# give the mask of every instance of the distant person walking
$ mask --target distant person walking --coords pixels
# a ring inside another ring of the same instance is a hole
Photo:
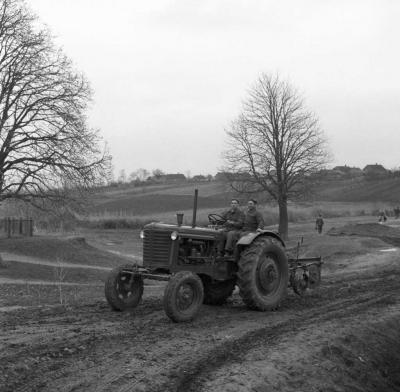
[[[316,220],[315,227],[315,228],[318,232],[320,234],[322,233],[322,229],[324,224],[324,220],[323,219],[322,214],[319,214]]]
[[[395,219],[398,219],[400,215],[400,207],[398,206],[394,208],[394,213]]]
[[[379,212],[379,219],[378,219],[381,224],[387,221],[387,217],[384,210],[383,210]]]

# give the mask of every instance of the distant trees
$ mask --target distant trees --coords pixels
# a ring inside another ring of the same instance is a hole
[[[282,80],[277,76],[262,74],[251,89],[243,105],[243,110],[227,131],[229,147],[225,153],[226,172],[236,174],[231,177],[231,184],[234,189],[241,192],[267,192],[277,203],[279,207],[279,232],[285,239],[288,234],[288,216],[287,203],[290,197],[300,191],[302,182],[305,176],[322,168],[327,161],[328,156],[326,144],[316,116],[306,109],[302,98],[290,84]]]
[[[104,180],[109,172],[111,159],[97,131],[89,128],[86,122],[86,111],[91,98],[91,90],[86,78],[74,69],[70,60],[58,49],[53,45],[52,38],[47,30],[39,26],[37,18],[28,10],[23,0],[1,0],[0,5],[0,200],[15,198],[43,207],[48,201],[61,202],[74,199],[80,200],[84,191]]]
[[[160,169],[154,169],[152,172],[152,176],[156,178],[163,176],[165,174],[164,171],[163,171]]]
[[[144,181],[149,177],[150,173],[149,171],[143,168],[140,168],[130,173],[129,179],[132,183],[134,181],[138,181],[140,182]]]
[[[160,169],[155,169],[151,171],[143,168],[138,169],[133,171],[127,177],[125,169],[121,169],[117,178],[117,181],[111,181],[109,185],[116,186],[123,184],[146,185],[157,183],[174,183],[186,181],[193,182],[209,182],[213,180],[214,176],[210,174],[204,175],[199,174],[192,177],[188,177],[181,173],[166,173]]]

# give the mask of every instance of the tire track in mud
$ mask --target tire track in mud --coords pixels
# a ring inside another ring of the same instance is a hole
[[[53,313],[54,309],[46,313],[39,312],[35,315],[35,319],[26,327],[22,326],[20,333],[32,335],[29,342],[15,343],[11,342],[8,346],[12,348],[11,352],[4,350],[0,356],[0,390],[10,392],[27,392],[46,389],[47,379],[56,380],[67,380],[71,374],[71,369],[84,372],[96,369],[100,360],[102,367],[113,369],[116,356],[123,346],[129,347],[132,338],[141,332],[150,323],[156,324],[161,317],[162,304],[160,299],[153,298],[146,301],[146,306],[122,313],[110,311],[105,304],[79,307],[79,313],[73,312],[76,308],[63,313]],[[14,315],[10,315],[7,326],[15,330]],[[96,356],[98,347],[106,346],[100,359]],[[15,321],[20,325],[20,321],[24,316],[24,312],[16,312],[20,314]],[[140,321],[133,327],[131,323],[131,317]],[[83,365],[82,369],[76,369],[77,362]],[[47,336],[47,341],[41,341],[41,336]],[[27,350],[33,354],[26,356]],[[7,377],[7,369],[10,373],[11,377]],[[2,371],[5,379],[1,377]],[[86,387],[80,390],[87,390]]]
[[[148,345],[151,354],[158,357],[158,364],[152,363],[151,357],[145,355],[145,361],[140,365],[149,367],[159,373],[149,378],[143,384],[143,379],[133,370],[123,368],[111,369],[103,377],[100,389],[94,384],[89,383],[86,388],[77,390],[94,391],[165,391],[177,391],[196,390],[200,379],[207,379],[207,375],[218,367],[240,359],[244,352],[258,346],[264,339],[271,347],[274,339],[312,323],[335,317],[335,312],[343,313],[343,308],[347,309],[345,316],[356,310],[369,309],[388,299],[392,294],[376,299],[373,294],[365,294],[355,299],[345,297],[331,305],[326,306],[322,304],[311,309],[299,315],[299,312],[284,322],[275,322],[273,326],[253,330],[247,334],[219,345],[210,347],[211,342],[205,340],[203,335],[200,343],[187,349],[190,342],[183,336],[180,343],[183,347],[170,356],[165,357],[165,350],[170,349],[163,340],[157,341],[162,331],[153,330],[155,334],[150,341],[144,339]],[[114,357],[115,352],[108,352],[99,364],[103,368],[107,368],[108,364],[114,367],[118,364],[125,364],[136,352],[130,348],[129,339],[127,339],[127,351],[119,358]],[[222,321],[230,319],[235,310],[231,308]],[[199,359],[193,362],[193,351],[198,352]],[[190,329],[190,334],[194,335],[199,329],[199,325],[194,329]],[[175,333],[171,337],[177,341],[180,333]],[[121,347],[125,339],[121,339],[118,343]],[[320,316],[323,312],[329,312],[324,316]],[[237,347],[241,347],[237,353],[235,351]],[[282,317],[288,314],[281,312]],[[169,380],[162,383],[162,379]],[[329,298],[324,302],[330,302]],[[180,330],[184,332],[184,327]],[[149,368],[145,369],[149,373]]]
[[[211,374],[223,366],[235,363],[241,362],[247,353],[261,345],[267,345],[271,349],[279,343],[282,337],[286,337],[311,324],[321,323],[333,318],[336,320],[345,318],[351,315],[355,312],[359,314],[365,311],[370,310],[388,302],[393,300],[393,288],[385,290],[391,293],[377,297],[373,294],[368,294],[363,298],[346,299],[331,305],[324,305],[306,312],[302,315],[277,324],[271,327],[270,326],[254,330],[236,339],[219,345],[203,353],[198,360],[187,363],[180,366],[178,371],[171,372],[169,376],[170,380],[175,380],[175,382],[168,382],[151,391],[195,392],[199,391],[204,383],[209,380]]]

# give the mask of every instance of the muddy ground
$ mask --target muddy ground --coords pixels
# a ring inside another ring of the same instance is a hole
[[[98,291],[94,292],[96,296],[78,304],[35,306],[0,313],[0,391],[257,391],[400,391],[400,250],[400,230],[375,224],[342,226],[323,236],[309,235],[303,253],[321,252],[325,261],[322,284],[319,289],[307,292],[302,298],[291,292],[278,311],[262,313],[248,310],[242,303],[237,293],[223,306],[203,306],[199,316],[191,323],[174,324],[163,313],[162,298],[163,287],[153,287],[146,294],[142,303],[134,311],[121,313],[111,311]]]

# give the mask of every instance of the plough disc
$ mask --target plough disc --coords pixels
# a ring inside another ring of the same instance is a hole
[[[318,265],[312,265],[308,267],[309,278],[308,281],[308,286],[310,289],[314,289],[320,285],[321,279],[321,267]]]
[[[290,281],[291,287],[292,287],[294,292],[299,295],[303,295],[306,290],[308,286],[308,278],[305,272],[305,271],[299,269],[294,271],[293,271],[290,277]]]

